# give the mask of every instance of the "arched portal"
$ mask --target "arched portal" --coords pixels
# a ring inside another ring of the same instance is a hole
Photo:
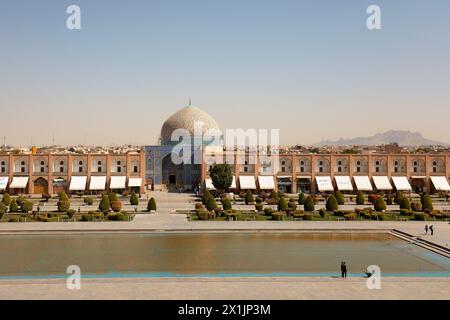
[[[33,184],[35,185],[33,187],[35,195],[36,194],[48,194],[48,181],[45,179],[41,177],[37,179],[36,179]]]

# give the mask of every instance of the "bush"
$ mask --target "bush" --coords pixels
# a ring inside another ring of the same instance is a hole
[[[268,207],[267,207],[265,208],[264,209],[265,215],[269,216],[274,212],[272,208]]]
[[[84,198],[83,202],[85,203],[83,204],[89,205],[93,205],[94,201],[95,200],[91,197],[87,197],[85,198]]]
[[[309,212],[314,211],[315,207],[313,199],[309,196],[308,196],[305,201],[304,207],[304,211],[308,211]]]
[[[305,203],[306,197],[304,193],[300,193],[298,196],[298,204],[300,205],[304,205]]]
[[[400,215],[403,216],[410,216],[412,212],[411,210],[407,209],[400,209]]]
[[[25,201],[24,197],[22,196],[24,195],[19,195],[16,200],[18,206],[20,207],[23,201]]]
[[[278,208],[278,211],[286,211],[288,207],[288,204],[285,198],[283,197],[282,196],[279,200],[277,208]]]
[[[80,220],[85,221],[92,221],[94,218],[94,216],[89,214],[83,214],[81,217],[83,218]]]
[[[320,210],[319,208],[319,215],[322,217],[320,218],[324,218],[326,214],[326,213],[325,209],[321,208]]]
[[[132,192],[131,196],[130,197],[130,204],[136,206],[139,204],[139,199],[135,192]]]
[[[405,198],[404,197],[404,195],[401,191],[397,191],[394,199],[395,204],[401,205],[400,204],[401,199]]]
[[[386,204],[389,205],[393,205],[394,201],[393,197],[390,195],[387,197]]]
[[[422,208],[424,210],[426,209],[433,210],[433,206],[432,201],[429,194],[426,192],[424,193],[423,193],[421,198]]]
[[[313,220],[313,215],[310,213],[306,213],[303,215],[303,219],[309,221]]]
[[[2,201],[3,204],[7,206],[9,206],[11,203],[11,196],[7,193],[6,192],[3,196]]]
[[[72,219],[75,213],[75,210],[71,209],[69,209],[69,211],[68,209],[66,213],[68,217],[68,218]]]
[[[368,198],[368,201],[372,204],[374,205],[377,199],[380,198],[380,195],[374,194],[370,194]]]
[[[0,219],[2,215],[3,217],[3,214],[7,213],[7,209],[8,209],[6,205],[2,202],[0,204]]]
[[[288,207],[293,210],[296,210],[297,208],[297,204],[295,200],[293,199],[291,199],[288,203]],[[291,201],[292,200],[294,201]]]
[[[65,191],[61,191],[58,195],[59,202],[60,201],[69,201],[69,198]]]
[[[23,201],[22,201],[20,206],[21,210],[22,211],[27,213],[33,210],[33,203],[31,201],[25,200]]]
[[[61,200],[57,202],[57,207],[59,212],[67,212],[70,208],[70,202],[68,201],[63,201]]]
[[[382,197],[378,197],[375,201],[374,206],[375,211],[380,212],[386,210],[386,205],[383,198]]]
[[[364,205],[365,201],[365,198],[363,192],[359,191],[358,191],[356,199],[356,204],[359,205]]]
[[[256,203],[255,206],[256,211],[260,212],[261,211],[263,210],[263,204],[261,203]]]
[[[11,202],[10,206],[10,210],[9,211],[13,213],[18,212],[19,210],[18,204],[17,203],[15,199],[12,199]]]
[[[207,204],[207,210],[211,211],[217,208],[217,204],[215,199],[214,197],[210,197]]]
[[[209,198],[213,197],[212,196],[208,189],[206,189],[203,194],[202,199],[202,203],[205,207],[207,205]]]
[[[115,212],[120,212],[122,208],[122,204],[121,201],[116,200],[111,202],[111,209]]]
[[[254,198],[253,193],[249,190],[248,190],[245,196],[245,204],[253,203],[254,202]]]
[[[414,220],[423,221],[427,220],[428,216],[428,214],[419,212],[416,212],[414,215]]]
[[[149,201],[147,207],[148,211],[156,211],[157,209],[157,207],[155,199],[152,197]]]
[[[357,214],[353,212],[352,213],[348,213],[344,215],[345,220],[356,220],[357,218]]]
[[[225,198],[221,200],[223,201],[222,202],[223,210],[231,210],[232,208],[232,204],[230,199],[229,198]]]
[[[411,209],[414,211],[420,211],[422,210],[422,206],[420,202],[416,201],[415,201],[411,203]]]
[[[399,198],[399,203],[400,209],[404,209],[411,210],[411,204],[408,198],[404,197],[400,199]]]
[[[327,211],[333,211],[338,210],[338,203],[336,199],[332,194],[331,196],[329,196],[326,203],[326,207]]]
[[[345,203],[345,199],[342,193],[343,192],[338,191],[337,190],[335,194],[335,198],[337,201],[338,205],[344,205]]]
[[[256,202],[256,203],[260,204],[261,202],[262,204],[263,200],[262,198],[258,196],[258,198],[257,196],[255,200]]]
[[[284,214],[280,212],[274,212],[271,214],[272,220],[280,221],[283,220],[283,219],[285,215],[286,214]]]
[[[280,198],[277,192],[273,191],[271,191],[270,196],[270,197],[273,201],[273,204],[278,204],[278,203],[280,199]]]
[[[211,211],[199,211],[197,214],[199,220],[207,220],[212,218],[215,217],[215,214],[210,212]]]
[[[99,204],[99,211],[100,211],[104,213],[108,213],[110,209],[110,204],[109,197],[105,195],[103,195],[101,200]]]

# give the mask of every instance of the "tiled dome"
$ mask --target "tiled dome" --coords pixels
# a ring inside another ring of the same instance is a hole
[[[195,121],[202,121],[202,133],[204,133],[209,129],[215,129],[220,130],[220,129],[217,123],[210,115],[198,108],[190,104],[189,105],[178,111],[168,118],[164,123],[161,130],[161,140],[163,144],[170,144],[172,132],[177,129],[184,129],[188,131],[193,137],[194,133],[194,125]]]

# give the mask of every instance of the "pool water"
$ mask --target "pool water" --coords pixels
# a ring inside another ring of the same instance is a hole
[[[339,275],[340,261],[347,261],[349,275],[361,275],[369,265],[379,265],[383,275],[408,276],[450,276],[450,263],[449,259],[387,234],[296,233],[244,233],[201,234],[197,233],[181,234],[116,234],[39,235],[22,235],[0,236],[0,277],[50,277],[67,276],[65,272],[69,265],[78,265],[83,275],[95,277],[102,276],[120,277],[127,276],[265,276]]]

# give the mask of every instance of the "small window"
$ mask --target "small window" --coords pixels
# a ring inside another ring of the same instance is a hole
[[[319,169],[319,172],[323,172],[323,168],[321,166]]]
[[[433,161],[432,165],[435,166],[437,166],[437,162],[435,161]]]
[[[394,172],[398,172],[398,167],[395,167],[394,170]]]
[[[356,165],[360,166],[361,165],[361,161],[358,160],[356,163]]]
[[[319,165],[322,166],[323,165],[323,161],[319,161]]]
[[[359,166],[355,169],[358,169],[355,171],[360,172],[361,172],[361,168]]]
[[[304,167],[301,167],[300,170],[302,172],[304,172]]]
[[[60,166],[63,166],[64,165],[64,161],[60,161]]]
[[[304,161],[300,161],[300,165],[303,166],[304,165]]]
[[[97,163],[99,167],[100,166],[102,165],[102,161],[98,161]]]
[[[417,160],[416,162],[415,160],[413,163],[414,166],[417,166],[418,164]]]
[[[379,167],[376,167],[375,170],[378,174],[379,171]]]
[[[23,166],[25,166],[25,161],[22,161],[21,164]]]
[[[83,168],[84,167],[80,166],[78,172],[81,173],[83,172]]]
[[[437,168],[435,167],[433,167],[433,173],[436,173],[437,172]]]
[[[416,174],[417,170],[417,167],[414,167],[413,169],[413,173],[414,171]]]
[[[342,161],[339,160],[338,163],[339,166],[342,165]]]
[[[398,161],[394,161],[394,165],[397,166],[398,166]]]
[[[134,166],[133,168],[133,172],[136,173],[138,172],[138,166]]]
[[[119,173],[121,173],[121,169],[123,168],[119,167],[117,169],[118,174]]]
[[[121,161],[117,161],[117,165],[120,166],[121,165]]]
[[[63,173],[64,172],[64,168],[62,167],[60,167],[60,173]]]
[[[338,172],[342,172],[342,168],[340,167],[338,167]]]
[[[1,170],[2,173],[5,173],[6,172],[6,168],[4,167],[2,167]]]
[[[83,165],[83,161],[79,161],[80,162],[78,163],[81,167]]]
[[[379,163],[381,162],[377,161],[376,160],[375,165],[379,166],[381,164]]]

